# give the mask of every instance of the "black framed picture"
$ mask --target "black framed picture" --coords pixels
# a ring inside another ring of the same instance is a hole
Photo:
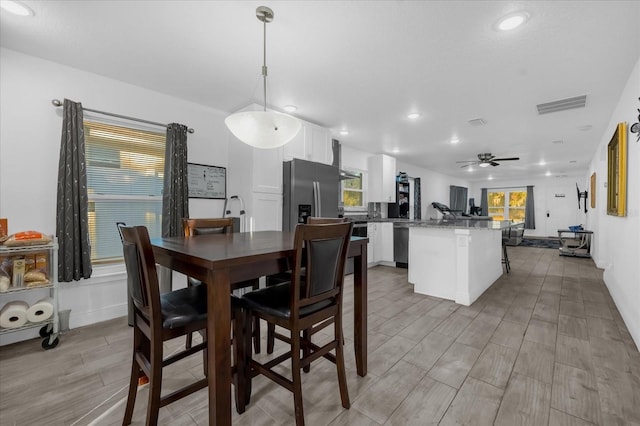
[[[194,163],[188,163],[188,178],[189,198],[220,199],[226,199],[226,168],[222,167],[206,165]]]

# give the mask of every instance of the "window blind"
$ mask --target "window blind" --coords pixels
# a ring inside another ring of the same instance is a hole
[[[89,203],[89,232],[92,249],[92,263],[119,261],[122,257],[122,246],[116,226],[116,222],[125,222],[128,226],[141,225],[147,226],[151,238],[161,236],[162,210],[162,198],[166,134],[98,122],[84,121]]]

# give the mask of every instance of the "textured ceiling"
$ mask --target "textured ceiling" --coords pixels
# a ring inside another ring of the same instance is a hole
[[[294,115],[327,127],[344,145],[374,153],[387,152],[401,161],[471,180],[502,179],[541,176],[548,170],[555,175],[585,172],[640,52],[640,1],[529,1],[521,2],[473,1],[43,1],[24,0],[36,13],[31,19],[18,18],[1,12],[0,44],[5,47],[230,112],[261,100],[262,25],[255,17],[255,7],[265,4],[275,11],[275,21],[267,26],[268,104],[277,110],[291,103],[300,107]],[[587,107],[538,116],[536,104],[587,94]],[[486,151],[501,157],[520,156],[520,161],[507,162],[498,167],[461,169],[455,161],[472,159]],[[531,14],[527,24],[507,34],[493,29],[499,17],[521,9]],[[419,111],[423,116],[414,122],[405,118],[410,111]],[[484,118],[485,126],[470,126],[469,119]],[[349,130],[349,136],[338,135],[343,127]],[[449,142],[455,136],[461,141],[454,145]]]

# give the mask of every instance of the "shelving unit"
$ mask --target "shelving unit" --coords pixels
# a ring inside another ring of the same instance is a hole
[[[40,327],[40,336],[43,337],[42,347],[46,350],[55,348],[59,342],[58,283],[57,279],[58,247],[57,238],[53,237],[51,243],[40,245],[33,245],[18,247],[12,247],[0,246],[0,257],[7,257],[11,258],[18,257],[30,254],[46,252],[48,254],[47,267],[47,276],[50,283],[48,284],[31,287],[11,287],[6,291],[0,293],[0,307],[4,306],[3,298],[7,295],[25,292],[31,292],[45,289],[49,291],[49,295],[53,300],[53,314],[50,319],[40,322],[34,323],[28,322],[23,327],[9,328],[4,328],[0,327],[0,335]]]

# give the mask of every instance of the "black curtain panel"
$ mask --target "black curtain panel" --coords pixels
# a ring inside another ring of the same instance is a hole
[[[481,214],[485,216],[489,216],[488,205],[488,196],[487,189],[482,187],[481,192]]]
[[[63,107],[63,117],[57,189],[56,231],[59,246],[58,259],[58,281],[63,282],[77,281],[83,278],[87,279],[92,275],[91,254],[91,248],[88,227],[88,202],[83,115],[82,104],[65,99]]]
[[[534,199],[533,186],[527,186],[527,193],[525,209],[525,229],[535,229],[535,208]]]
[[[187,159],[187,126],[175,123],[167,125],[163,195],[162,220],[162,237],[171,237],[183,235],[182,218],[189,218]],[[161,267],[160,276],[160,292],[166,292],[171,290],[171,270]]]
[[[414,192],[413,196],[414,204],[414,220],[421,220],[421,178],[414,178]]]
[[[453,186],[453,184],[450,188],[450,195],[449,208],[454,211],[466,212],[467,198],[468,189],[465,187]]]

